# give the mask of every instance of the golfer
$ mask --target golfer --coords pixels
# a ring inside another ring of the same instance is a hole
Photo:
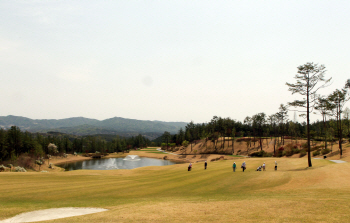
[[[245,160],[242,164],[242,167],[241,165],[243,172],[244,172],[246,168],[246,165]]]
[[[275,171],[277,171],[277,161],[275,161]]]
[[[188,167],[188,171],[191,171],[192,165],[192,163],[190,163]]]

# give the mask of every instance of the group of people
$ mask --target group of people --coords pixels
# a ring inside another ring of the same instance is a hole
[[[256,169],[256,171],[266,171],[266,166],[265,161],[263,164]],[[243,172],[244,172],[246,168],[246,164],[245,161],[244,161],[241,166]],[[234,161],[233,166],[233,172],[235,172],[236,168],[236,164]],[[277,161],[275,161],[275,171],[277,171]]]
[[[188,171],[191,171],[192,167],[192,163],[190,163],[188,167]],[[205,161],[204,165],[204,169],[207,169],[207,161]]]
[[[256,171],[261,171],[261,170],[265,171],[266,170],[265,166],[266,168],[265,162],[261,165],[263,166],[259,166]]]
[[[262,171],[260,170],[266,171],[266,166],[265,162],[261,165],[263,166],[259,166],[256,171]],[[245,171],[246,167],[246,162],[244,161],[241,166],[243,172]],[[235,162],[233,164],[233,172],[237,171],[236,170],[236,168],[237,166]],[[191,171],[192,167],[192,163],[190,163],[188,167],[188,171]],[[207,168],[207,161],[205,161],[204,166],[205,171]],[[277,161],[275,161],[275,171],[277,171]]]

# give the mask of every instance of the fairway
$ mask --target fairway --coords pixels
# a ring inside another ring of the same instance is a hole
[[[234,173],[232,167],[233,160],[240,166],[242,159],[209,162],[207,171],[203,169],[203,163],[194,163],[192,172],[187,171],[187,164],[181,164],[159,167],[146,167],[130,170],[107,170],[103,171],[85,170],[66,172],[44,173],[31,172],[25,173],[0,173],[0,220],[12,217],[20,213],[50,208],[71,207],[92,207],[109,209],[109,211],[87,215],[54,220],[48,222],[152,222],[209,222],[213,221],[224,222],[240,221],[257,222],[348,222],[349,213],[350,185],[350,167],[348,163],[336,164],[326,160],[319,160],[313,159],[313,168],[306,168],[307,160],[303,158],[299,159],[285,158],[277,159],[278,165],[278,171],[273,171],[275,158],[246,158],[247,170],[243,173],[240,168]],[[265,161],[267,165],[267,171],[258,173],[255,169]]]

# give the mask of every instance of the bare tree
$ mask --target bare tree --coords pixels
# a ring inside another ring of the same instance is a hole
[[[308,166],[312,167],[311,159],[310,136],[310,118],[309,116],[315,106],[316,94],[319,89],[326,87],[329,85],[331,79],[325,79],[324,75],[326,71],[324,65],[320,65],[309,62],[305,64],[298,67],[298,70],[295,76],[296,82],[295,84],[289,83],[285,83],[289,88],[288,90],[293,94],[297,93],[305,97],[301,100],[295,100],[294,102],[288,103],[290,106],[306,108],[307,128],[307,135],[308,157]]]

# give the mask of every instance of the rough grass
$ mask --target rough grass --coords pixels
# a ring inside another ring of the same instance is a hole
[[[232,169],[232,164],[235,160],[239,167],[242,159],[213,162],[208,163],[208,169],[203,171],[203,163],[193,163],[193,171],[187,172],[187,164],[181,164],[159,167],[145,167],[132,170],[109,170],[105,171],[81,170],[67,172],[45,173],[0,173],[0,220],[11,217],[19,213],[49,208],[66,207],[98,207],[110,209],[109,211],[89,215],[66,218],[65,222],[179,222],[230,222],[234,221],[257,222],[348,222],[349,215],[350,183],[350,164],[334,164],[326,160],[313,160],[313,168],[305,168],[307,163],[305,158],[297,159],[285,158],[277,159],[278,165],[278,171],[273,171],[275,158],[246,158],[247,170],[243,173],[240,168],[233,174]],[[263,172],[253,171],[265,161],[267,166],[267,171]],[[62,218],[49,222],[63,222]]]

